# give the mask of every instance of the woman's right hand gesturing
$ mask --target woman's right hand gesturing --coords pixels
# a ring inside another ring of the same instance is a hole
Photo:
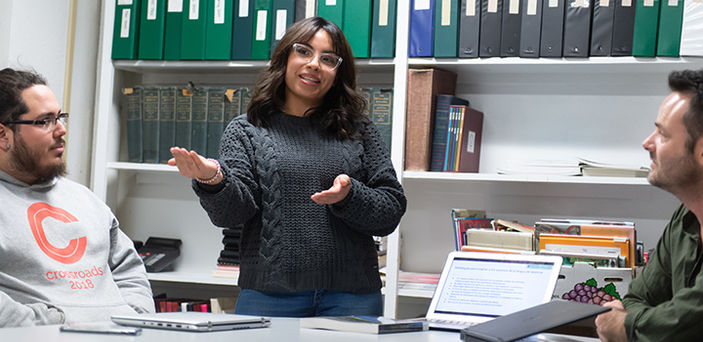
[[[213,159],[207,159],[199,155],[194,151],[189,151],[183,148],[177,147],[172,147],[170,151],[174,157],[168,160],[168,165],[175,166],[179,169],[180,174],[189,178],[193,178],[202,183],[213,185],[220,183],[223,178],[218,162]]]

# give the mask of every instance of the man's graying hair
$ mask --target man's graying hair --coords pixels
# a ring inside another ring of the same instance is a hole
[[[668,79],[670,90],[678,92],[691,96],[689,108],[683,117],[683,122],[689,135],[686,142],[686,147],[692,154],[696,143],[703,135],[703,69],[699,70],[687,70],[670,72]]]
[[[21,115],[29,111],[29,109],[23,100],[21,94],[24,90],[35,85],[47,85],[46,79],[37,73],[32,71],[27,71],[15,70],[10,68],[0,69],[0,123],[4,124],[5,122],[18,120]],[[8,125],[11,130],[13,125]]]

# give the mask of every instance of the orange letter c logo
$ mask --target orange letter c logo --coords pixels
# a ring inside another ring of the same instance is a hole
[[[45,218],[51,217],[65,223],[75,222],[79,221],[68,212],[62,209],[54,207],[46,203],[38,202],[31,205],[27,211],[29,223],[34,237],[42,251],[48,256],[55,260],[65,264],[71,264],[80,260],[84,253],[87,245],[87,239],[85,236],[75,239],[71,239],[65,248],[58,248],[53,245],[47,240],[42,223]]]

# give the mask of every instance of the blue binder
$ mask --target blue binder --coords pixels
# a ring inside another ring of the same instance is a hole
[[[409,57],[429,57],[433,56],[434,13],[435,4],[435,0],[411,0],[411,8],[409,34]]]

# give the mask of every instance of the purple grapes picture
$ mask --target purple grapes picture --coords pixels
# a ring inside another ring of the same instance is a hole
[[[598,289],[597,282],[594,278],[592,278],[583,283],[576,283],[573,289],[562,294],[561,298],[566,300],[599,305],[616,299],[621,300],[621,295],[617,292],[614,284],[610,283]]]

